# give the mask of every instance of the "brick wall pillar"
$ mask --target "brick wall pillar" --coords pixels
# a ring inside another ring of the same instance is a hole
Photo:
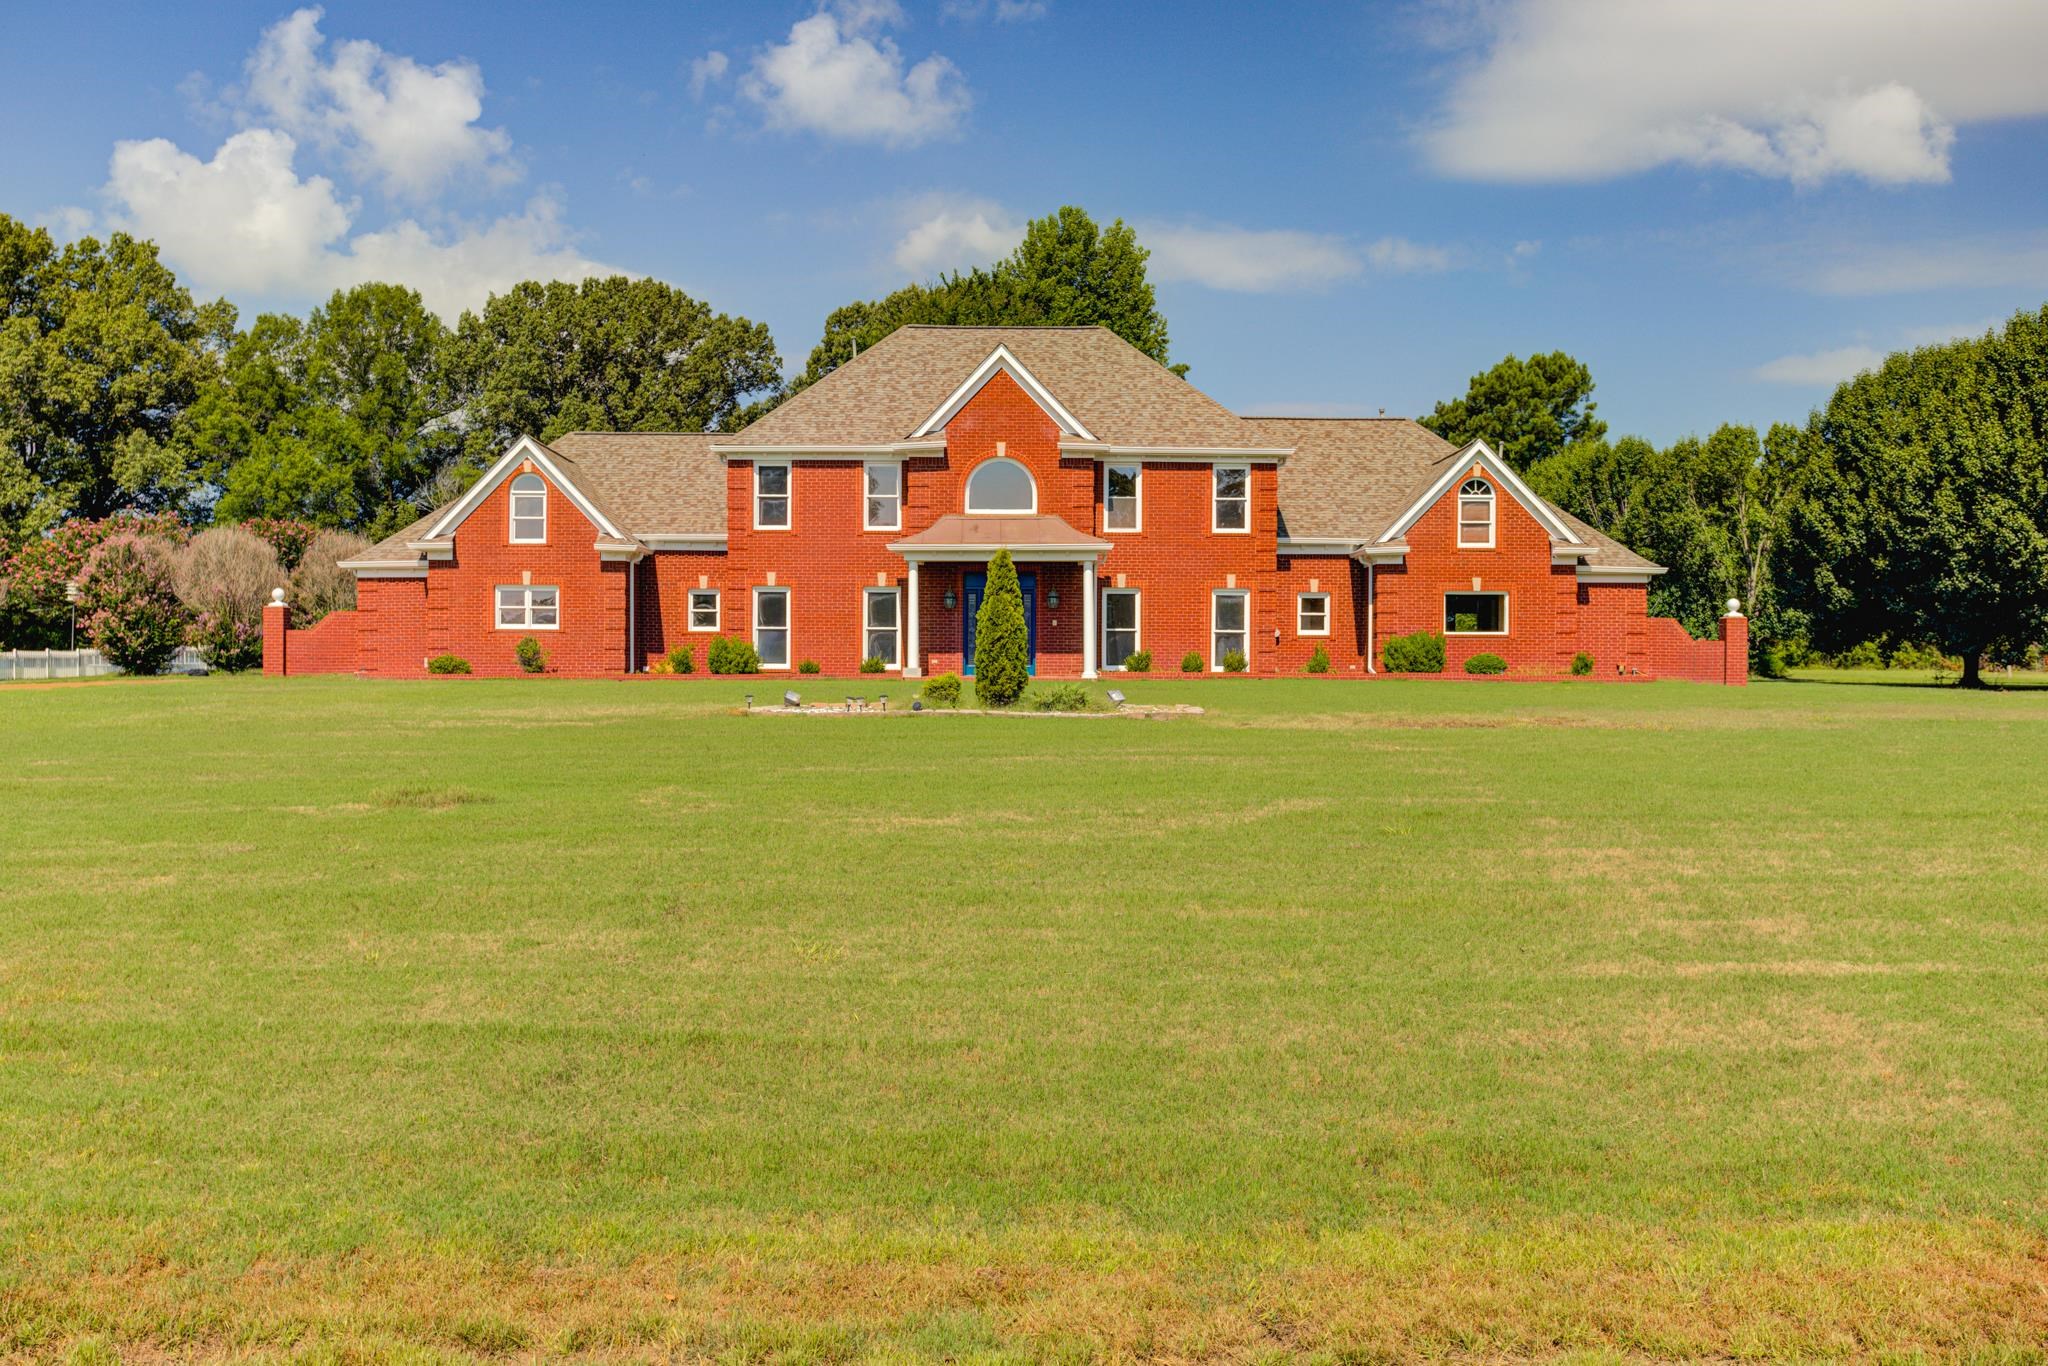
[[[1720,623],[1719,635],[1723,644],[1722,683],[1732,686],[1745,686],[1747,682],[1748,625],[1746,617],[1739,611],[1739,601],[1731,598],[1727,604],[1727,611]]]
[[[283,588],[275,588],[272,594],[272,601],[266,605],[263,614],[262,672],[266,675],[284,676],[288,673],[287,650],[290,614]]]

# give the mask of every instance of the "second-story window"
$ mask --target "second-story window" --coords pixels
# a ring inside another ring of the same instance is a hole
[[[1138,531],[1141,527],[1141,489],[1142,467],[1138,465],[1107,465],[1104,470],[1104,529],[1114,531]]]
[[[1460,489],[1458,509],[1458,545],[1462,548],[1491,548],[1495,542],[1495,496],[1492,486],[1484,479],[1474,478],[1466,481]]]
[[[754,524],[756,529],[788,529],[790,525],[790,466],[786,464],[756,464],[755,469],[755,515]]]
[[[865,497],[864,528],[868,530],[901,530],[901,512],[903,471],[901,465],[893,463],[869,463],[864,466]]]
[[[510,542],[517,544],[541,544],[546,542],[547,486],[538,475],[527,473],[516,477],[510,485]]]
[[[1214,469],[1213,530],[1219,532],[1244,532],[1249,530],[1249,467],[1240,465],[1216,465]]]
[[[974,468],[966,483],[964,507],[968,514],[991,515],[1013,515],[1032,514],[1037,511],[1035,481],[1023,465],[1011,459],[999,457],[987,460]]]

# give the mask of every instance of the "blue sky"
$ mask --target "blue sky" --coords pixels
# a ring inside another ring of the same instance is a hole
[[[1136,224],[1189,378],[1240,412],[1419,413],[1505,353],[1565,348],[1593,366],[1601,412],[1616,429],[1667,440],[1727,421],[1799,420],[1842,377],[1887,350],[1976,330],[2048,298],[2048,6],[2033,0],[1721,0],[1437,0],[1363,5],[1083,4],[1076,0],[834,0],[830,3],[554,5],[505,1],[488,6],[366,3],[48,6],[18,17],[0,63],[0,108],[13,135],[0,162],[0,210],[70,235],[120,226],[152,236],[192,286],[243,306],[303,309],[340,283],[398,277],[450,314],[514,279],[615,269],[656,276],[771,327],[788,367],[799,368],[830,307],[1005,252],[1025,220],[1068,202]]]

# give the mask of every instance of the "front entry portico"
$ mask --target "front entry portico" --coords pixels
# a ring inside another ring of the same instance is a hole
[[[925,531],[888,545],[906,561],[905,677],[923,677],[928,648],[922,630],[928,610],[924,568],[944,577],[945,585],[935,591],[952,594],[954,608],[967,608],[969,591],[985,580],[987,559],[1000,550],[1007,550],[1020,568],[1020,586],[1027,575],[1026,613],[1035,673],[1041,651],[1040,600],[1048,612],[1077,611],[1080,617],[1080,676],[1086,680],[1099,677],[1096,566],[1112,548],[1111,542],[1079,532],[1055,515],[944,516]],[[960,651],[960,667],[972,666],[971,609],[955,634],[929,643],[932,652]],[[1053,566],[1075,565],[1079,574],[1054,572]],[[1054,593],[1060,594],[1062,606],[1053,604]]]

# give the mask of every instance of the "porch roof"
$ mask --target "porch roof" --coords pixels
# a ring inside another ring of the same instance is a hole
[[[1112,542],[1078,531],[1060,517],[1049,514],[997,516],[952,514],[940,518],[925,530],[889,544],[888,549],[913,560],[982,558],[1004,548],[1022,560],[1082,560],[1098,558],[1112,549]]]

